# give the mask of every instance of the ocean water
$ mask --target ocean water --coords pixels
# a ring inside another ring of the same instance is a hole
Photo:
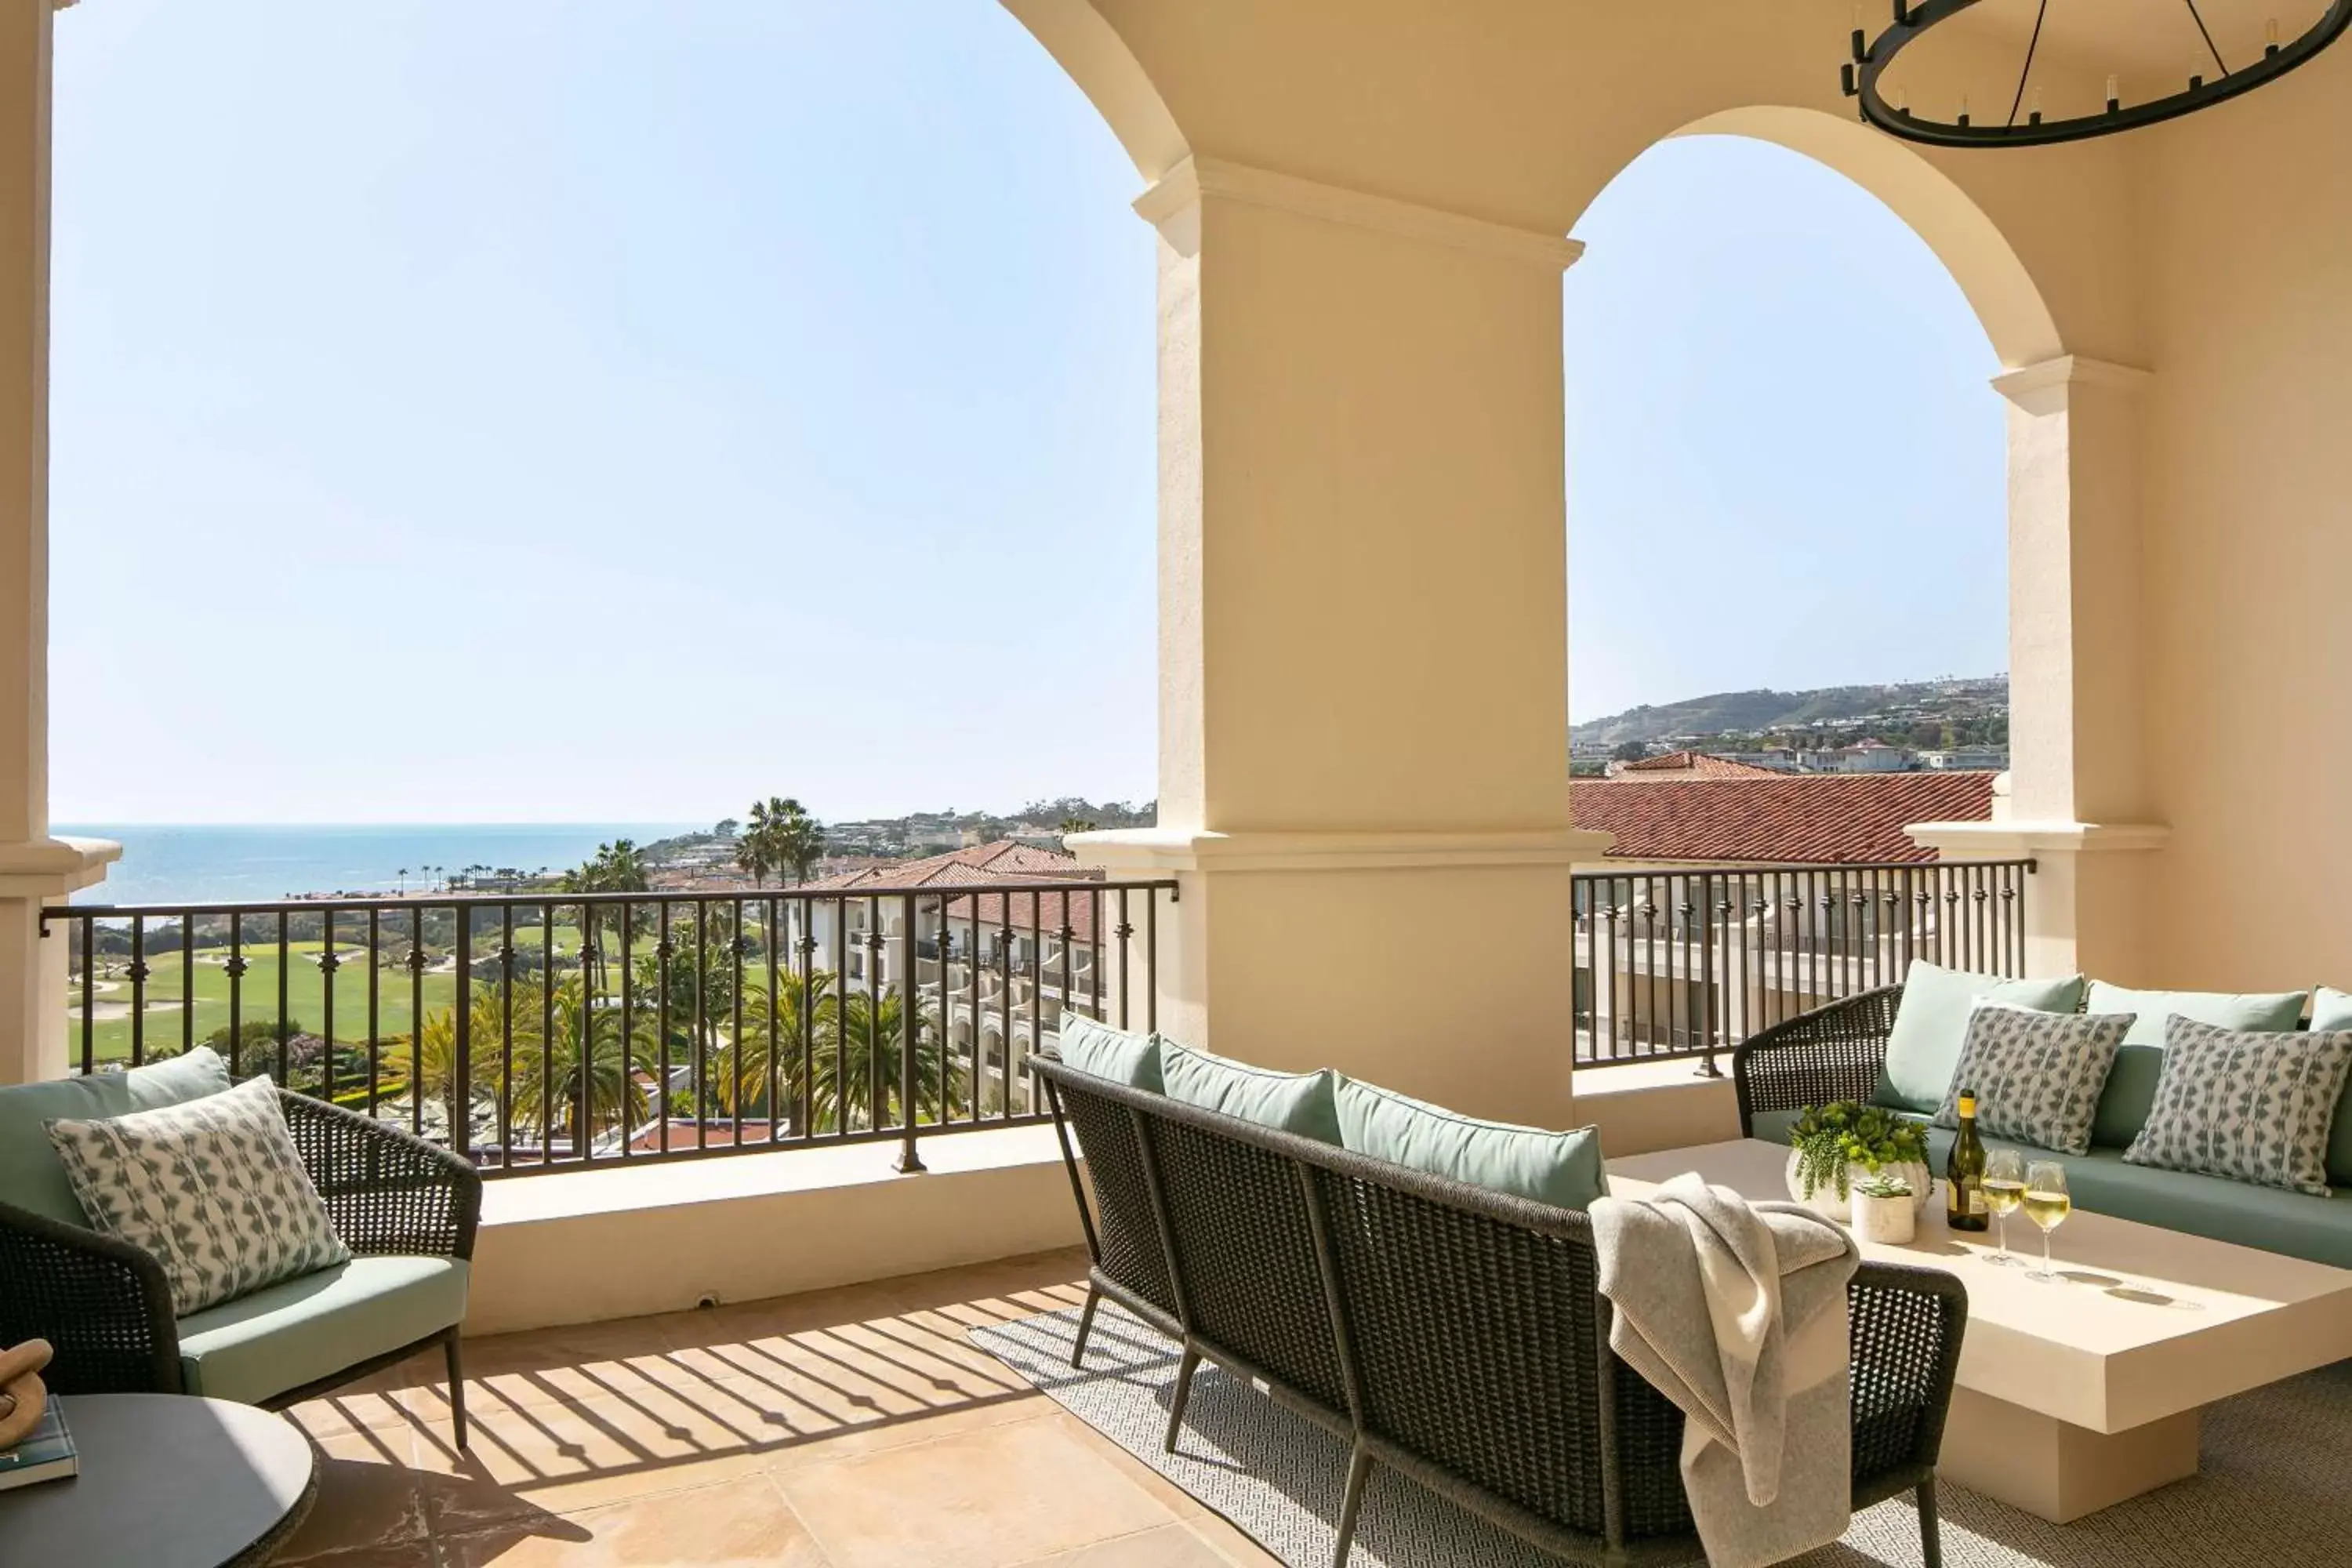
[[[192,826],[58,824],[53,833],[115,840],[125,849],[103,883],[75,894],[73,902],[84,904],[266,902],[298,894],[393,892],[400,886],[403,868],[413,889],[429,867],[457,870],[476,864],[532,871],[577,866],[602,844],[625,836],[643,844],[709,826],[657,824]]]

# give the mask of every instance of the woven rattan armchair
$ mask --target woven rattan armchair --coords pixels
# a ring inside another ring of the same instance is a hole
[[[43,1337],[56,1349],[44,1380],[58,1393],[185,1392],[180,1331],[162,1265],[147,1252],[111,1237],[0,1202],[0,1344]],[[467,1162],[394,1127],[281,1089],[280,1104],[305,1167],[324,1199],[339,1235],[354,1255],[471,1259],[480,1207],[481,1177]],[[454,1322],[425,1337],[383,1349],[330,1374],[252,1402],[277,1410],[320,1394],[439,1344],[446,1353],[456,1444],[466,1447],[458,1330]]]
[[[1833,1002],[1761,1030],[1740,1044],[1734,1052],[1732,1071],[1743,1135],[1752,1135],[1754,1116],[1759,1112],[1792,1110],[1844,1100],[1867,1103],[1875,1091],[1903,987],[1897,984]]]
[[[1045,1054],[1032,1060],[1045,1088],[1093,1263],[1075,1359],[1079,1363],[1100,1299],[1108,1297],[1181,1344],[1166,1446],[1178,1447],[1192,1373],[1207,1358],[1339,1436],[1350,1449],[1334,1563],[1345,1568],[1368,1469],[1376,1461],[1400,1470],[1514,1534],[1571,1561],[1607,1565],[1696,1561],[1702,1557],[1679,1471],[1683,1415],[1608,1350],[1611,1307],[1597,1290],[1598,1260],[1584,1215],[1437,1178],[1083,1074]],[[1945,1272],[1864,1263],[1851,1287],[1853,1505],[1859,1509],[1908,1491],[1916,1497],[1926,1563],[1940,1563],[1933,1477],[1967,1314],[1963,1287]]]

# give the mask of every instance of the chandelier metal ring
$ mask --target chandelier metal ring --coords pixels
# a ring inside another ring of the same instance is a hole
[[[2042,16],[2037,18],[2007,122],[1975,123],[1966,111],[1950,121],[1936,121],[1886,101],[1883,79],[1903,51],[1936,26],[1979,4],[1981,0],[1895,0],[1893,24],[1873,42],[1857,26],[1853,35],[1853,59],[1841,69],[1844,95],[1857,99],[1863,121],[1901,139],[1927,145],[1973,148],[2046,145],[2112,134],[2172,120],[2245,94],[2304,65],[2352,27],[2352,0],[2334,0],[2326,13],[2295,39],[2267,44],[2262,56],[2234,69],[2226,66],[2192,0],[2188,5],[2219,70],[2215,77],[2191,76],[2185,89],[2131,105],[2111,96],[2100,112],[2049,121],[2037,110],[2021,123],[2018,118],[2040,41]],[[2051,0],[2042,0],[2042,16],[2046,15]]]

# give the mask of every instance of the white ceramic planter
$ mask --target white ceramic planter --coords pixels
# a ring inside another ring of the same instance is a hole
[[[1849,1213],[1852,1230],[1860,1241],[1904,1246],[1914,1239],[1918,1212],[1911,1197],[1877,1197],[1856,1189],[1852,1192]]]
[[[1841,1194],[1833,1183],[1810,1194],[1801,1188],[1801,1162],[1797,1150],[1790,1149],[1785,1171],[1786,1184],[1791,1199],[1827,1218],[1844,1224],[1851,1223],[1850,1197],[1854,1181],[1873,1173],[1870,1168],[1858,1163],[1848,1164],[1846,1194]],[[1925,1163],[1910,1162],[1884,1168],[1902,1177],[1911,1188],[1910,1206],[1915,1216],[1925,1210],[1932,1192],[1932,1178]]]

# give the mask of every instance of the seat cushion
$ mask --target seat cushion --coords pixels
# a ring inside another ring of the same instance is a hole
[[[1881,1106],[1931,1114],[1942,1104],[1958,1064],[1970,1012],[1977,1000],[1989,1000],[2041,1012],[2071,1013],[2080,1010],[2084,984],[2080,975],[2055,980],[2020,980],[1947,969],[1925,961],[1914,961],[1907,972],[1873,1102]]]
[[[1335,1104],[1335,1073],[1328,1068],[1299,1074],[1278,1072],[1223,1058],[1163,1038],[1160,1054],[1163,1090],[1170,1098],[1239,1119],[1337,1145],[1341,1142]]]
[[[2120,1150],[2094,1148],[2088,1155],[2066,1161],[2069,1189],[2075,1207],[2176,1231],[2294,1257],[2336,1268],[2352,1268],[2352,1190],[2338,1190],[2326,1198],[2216,1177],[2126,1163]],[[1939,1128],[1930,1133],[1932,1169],[1941,1172],[1955,1133]],[[2031,1225],[2011,1223],[2011,1247],[2039,1246]],[[2065,1261],[2065,1230],[2059,1229],[2053,1251],[2063,1268]],[[2030,1158],[2043,1152],[1987,1139],[1988,1147],[2015,1146]]]
[[[2137,1019],[2118,1051],[2094,1124],[2093,1143],[2104,1147],[2126,1148],[2145,1125],[2161,1074],[2167,1018],[2177,1016],[2225,1030],[2286,1031],[2299,1027],[2305,993],[2252,994],[2138,991],[2093,980],[2085,1005],[2092,1013],[2133,1013]]]
[[[1163,1088],[1157,1036],[1118,1029],[1080,1015],[1066,1014],[1057,1026],[1057,1052],[1066,1065],[1125,1086],[1158,1092]]]
[[[181,1355],[187,1393],[255,1404],[315,1382],[421,1340],[461,1321],[466,1311],[468,1264],[461,1259],[404,1256],[356,1257],[338,1266],[285,1281],[180,1320]]]
[[[1351,1152],[1479,1187],[1580,1211],[1606,1191],[1598,1128],[1554,1131],[1477,1120],[1343,1076],[1334,1090],[1341,1145]]]
[[[213,1096],[105,1120],[47,1122],[46,1131],[94,1226],[148,1253],[162,1265],[176,1311],[184,1316],[277,1282],[333,1266],[350,1257],[291,1138],[274,1085],[257,1077]]]
[[[131,1069],[0,1088],[0,1201],[50,1219],[86,1227],[91,1223],[44,1130],[47,1121],[99,1120],[162,1108],[221,1092],[231,1087],[226,1062],[209,1047],[199,1047],[177,1057]]]

